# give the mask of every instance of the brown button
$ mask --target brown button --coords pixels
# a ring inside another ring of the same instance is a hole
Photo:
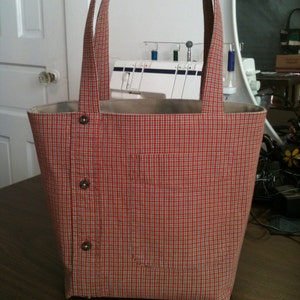
[[[89,242],[84,242],[83,244],[82,242],[81,248],[83,251],[87,251],[91,250],[92,246],[93,245]]]
[[[89,123],[89,117],[85,115],[84,115],[80,117],[79,120],[80,124],[85,125]]]
[[[90,182],[87,180],[85,179],[81,181],[80,184],[80,188],[84,190],[88,189],[90,186]]]

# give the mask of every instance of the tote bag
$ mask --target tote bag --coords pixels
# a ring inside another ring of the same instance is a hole
[[[201,88],[201,100],[109,100],[108,53],[108,0],[102,0],[94,37],[93,34],[93,18],[96,0],[92,0],[88,16],[85,35],[80,102],[67,102],[35,107],[28,112],[33,132],[44,184],[65,269],[65,282],[66,296],[153,299],[230,299],[252,198],[266,111],[255,105],[232,103],[223,103],[222,86],[223,54],[223,41],[221,13],[218,1],[203,0],[205,27],[205,57]]]

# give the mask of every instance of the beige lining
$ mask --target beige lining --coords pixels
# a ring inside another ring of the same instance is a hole
[[[143,99],[135,100],[125,99],[127,100],[106,100],[100,102],[101,112],[102,113],[131,114],[186,114],[201,113],[202,109],[202,101],[196,100],[163,99]],[[71,101],[67,102],[63,102],[35,107],[28,111],[31,113],[49,114],[58,113],[65,113],[78,112],[78,101]],[[266,110],[262,107],[246,103],[224,102],[224,112],[227,113],[263,112]]]

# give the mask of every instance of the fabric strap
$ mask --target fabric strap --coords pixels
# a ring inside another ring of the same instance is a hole
[[[300,13],[300,8],[295,8],[297,9],[292,10],[290,14],[289,15],[287,22],[286,29],[288,29],[288,30],[292,28],[290,28],[291,26],[291,19],[293,14],[297,11],[299,11]]]
[[[100,108],[99,101],[110,99],[109,72],[109,22],[108,18],[109,4],[110,0],[102,0],[96,24],[95,35],[93,31],[93,24],[96,0],[91,0],[84,36],[84,43],[81,81],[79,103],[79,111],[89,113],[100,113]],[[201,83],[200,100],[203,101],[202,113],[224,113],[223,102],[223,36],[221,10],[219,0],[203,0],[204,26],[204,62]]]

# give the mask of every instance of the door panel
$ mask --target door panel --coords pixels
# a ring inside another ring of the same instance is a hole
[[[18,16],[17,20],[18,28],[18,36],[25,38],[44,38],[44,26],[43,21],[42,4],[42,0],[16,0],[16,12]]]
[[[37,105],[69,100],[68,96],[65,21],[65,9],[63,0],[0,0],[0,173],[0,187],[19,181],[38,174],[39,170],[32,136],[26,110]],[[50,72],[55,71],[59,72],[60,78],[56,83],[45,85],[39,82],[39,74],[44,71]]]
[[[0,128],[1,132],[0,141],[0,163],[1,167],[0,172],[1,185],[4,186],[24,179],[39,174],[39,170],[30,127],[28,121],[27,113],[16,111],[3,109],[0,113]]]
[[[4,136],[0,136],[0,152],[1,156],[0,163],[0,181],[3,186],[10,184],[12,180],[11,173],[10,154],[10,140],[9,138]]]
[[[7,64],[2,64],[0,67],[0,88],[1,94],[0,101],[0,105],[12,108],[26,109],[33,106],[42,104],[46,104],[47,100],[47,94],[46,87],[41,86],[41,85],[37,79],[40,72],[45,71],[45,68],[26,66],[15,65]],[[24,96],[24,91],[28,91],[30,90],[30,96],[28,97]]]

